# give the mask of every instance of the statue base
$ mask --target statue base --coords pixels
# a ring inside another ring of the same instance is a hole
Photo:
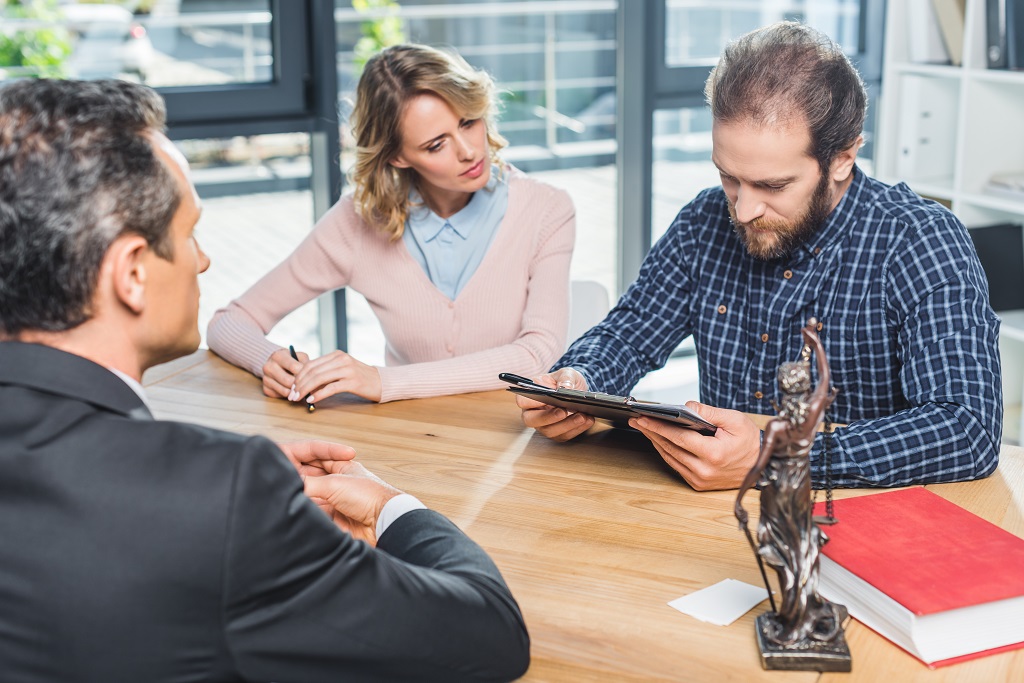
[[[830,672],[850,672],[852,668],[852,660],[843,629],[839,630],[831,641],[819,641],[808,638],[788,646],[783,646],[773,642],[766,637],[767,630],[775,621],[775,612],[767,612],[756,618],[755,630],[763,668],[767,670],[792,670]],[[840,624],[846,623],[848,614],[845,606],[835,605],[840,617]]]

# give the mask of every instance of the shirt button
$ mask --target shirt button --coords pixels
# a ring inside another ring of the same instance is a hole
[[[727,307],[723,304],[718,306],[717,311],[719,314],[723,314],[727,312]]]
[[[821,331],[823,328],[823,324],[822,322],[818,322],[816,326],[817,331]]]
[[[763,342],[767,342],[769,340],[769,336],[766,332],[760,336],[761,341]]]
[[[793,273],[791,270],[787,270],[783,272],[783,277],[787,280],[791,279],[793,277]]]
[[[754,394],[755,399],[760,400],[763,398],[763,393],[760,391],[756,391]]]
[[[821,253],[821,249],[820,247],[816,247],[813,251],[813,252],[815,255],[819,255]]]

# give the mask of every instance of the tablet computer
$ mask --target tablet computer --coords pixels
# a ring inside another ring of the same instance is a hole
[[[527,378],[510,373],[501,373],[498,378],[510,384],[508,390],[550,405],[608,420],[617,426],[628,427],[627,421],[631,418],[643,415],[672,422],[710,436],[715,434],[716,427],[685,406],[638,400],[634,398],[596,392],[559,388],[555,389],[538,384]]]

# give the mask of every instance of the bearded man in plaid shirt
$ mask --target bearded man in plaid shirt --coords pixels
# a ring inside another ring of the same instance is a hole
[[[865,176],[855,163],[868,101],[862,80],[841,49],[820,31],[787,21],[748,33],[727,47],[705,86],[713,118],[713,161],[720,172],[721,186],[703,191],[683,209],[646,258],[639,275],[604,321],[577,340],[539,383],[625,395],[645,373],[661,367],[682,340],[693,334],[699,362],[701,402],[689,405],[719,429],[710,437],[649,417],[633,418],[630,424],[646,435],[666,462],[697,490],[736,488],[757,459],[761,431],[744,413],[771,414],[777,366],[800,356],[802,326],[815,316],[839,393],[829,413],[832,421],[843,424],[831,435],[829,478],[833,486],[893,486],[967,480],[990,475],[997,466],[1003,414],[998,343],[999,320],[989,305],[987,280],[965,227],[950,211],[913,193],[905,184],[889,186]],[[525,424],[556,440],[569,440],[588,430],[594,419],[517,396]],[[826,483],[825,435],[819,434],[811,454],[815,485]]]

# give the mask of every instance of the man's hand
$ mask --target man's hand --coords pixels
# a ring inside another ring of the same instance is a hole
[[[689,401],[686,406],[718,427],[715,436],[707,436],[665,421],[648,417],[632,418],[628,423],[648,437],[664,460],[697,491],[737,488],[757,461],[760,448],[760,429],[745,415],[737,411],[717,408]]]
[[[376,367],[362,363],[343,351],[337,350],[313,360],[305,362],[295,376],[294,388],[288,400],[305,400],[308,395],[312,402],[317,402],[339,393],[350,393],[379,403],[382,391],[380,375]]]
[[[356,450],[349,446],[325,441],[308,440],[302,441],[278,443],[279,448],[283,451],[301,476],[318,476],[332,473],[338,470],[338,463],[352,460],[356,454]]]
[[[535,429],[543,435],[556,441],[567,441],[588,430],[595,422],[593,417],[579,413],[575,413],[564,409],[539,402],[523,395],[516,395],[516,403],[522,410],[522,419],[525,425]],[[567,388],[579,390],[588,390],[587,383],[581,373],[571,368],[562,368],[552,373],[542,375],[534,379],[535,383],[554,388]]]
[[[263,391],[266,396],[274,398],[288,398],[292,392],[295,381],[295,377],[309,360],[308,355],[301,352],[297,353],[299,360],[293,359],[288,350],[282,348],[273,353],[262,368],[263,374]]]
[[[389,500],[402,493],[371,473],[360,462],[350,461],[333,461],[335,473],[324,476],[304,477],[305,493],[324,510],[337,526],[357,539],[365,541],[372,546],[376,546],[376,523],[383,507]]]

